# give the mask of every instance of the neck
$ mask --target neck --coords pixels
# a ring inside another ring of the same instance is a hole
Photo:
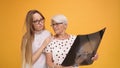
[[[65,39],[69,38],[69,35],[66,33],[62,33],[64,34],[56,34],[55,37],[57,39],[62,39],[60,40]]]
[[[35,34],[38,34],[42,32],[44,30],[39,30],[41,31],[34,31]]]

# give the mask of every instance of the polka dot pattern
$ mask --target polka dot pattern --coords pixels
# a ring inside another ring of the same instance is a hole
[[[61,40],[55,39],[50,43],[49,44],[46,48],[45,51],[47,53],[51,53],[53,57],[53,60],[55,64],[61,64],[65,58],[71,47],[76,37],[77,36],[72,35],[71,34],[69,39]]]

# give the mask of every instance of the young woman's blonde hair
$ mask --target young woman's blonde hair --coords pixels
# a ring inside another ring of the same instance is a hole
[[[26,24],[26,33],[24,35],[22,39],[21,50],[22,51],[22,60],[23,60],[22,62],[23,62],[23,68],[26,68],[26,65],[29,66],[28,68],[32,68],[32,43],[34,38],[34,28],[32,24],[33,24],[33,14],[37,13],[40,14],[44,21],[45,20],[44,16],[39,11],[36,10],[31,10],[27,14],[26,16],[25,24]],[[44,28],[43,30],[46,29]],[[45,26],[44,26],[45,27]]]

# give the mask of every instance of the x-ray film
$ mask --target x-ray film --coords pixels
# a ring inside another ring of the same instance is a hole
[[[89,34],[83,35],[77,35],[77,36],[71,48],[62,64],[62,66],[74,66],[85,65],[89,65],[93,63],[93,60],[91,59],[96,53],[100,43],[102,39],[102,37],[104,33],[106,28],[105,28],[101,30],[100,31]]]

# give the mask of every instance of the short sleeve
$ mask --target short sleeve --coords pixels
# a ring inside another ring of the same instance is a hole
[[[52,47],[51,43],[49,43],[44,50],[45,53],[52,53]]]

